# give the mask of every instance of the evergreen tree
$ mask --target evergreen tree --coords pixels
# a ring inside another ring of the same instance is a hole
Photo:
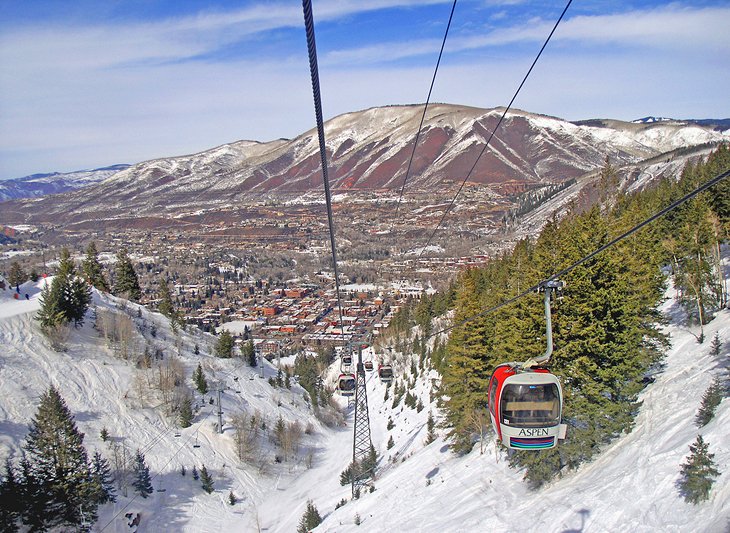
[[[720,380],[716,378],[714,378],[711,384],[705,392],[702,399],[700,408],[697,414],[695,422],[698,427],[702,427],[711,421],[714,416],[716,408],[719,406],[723,399],[723,386]]]
[[[375,478],[378,460],[378,456],[374,446],[371,442],[369,451],[368,456],[364,458],[360,466],[360,470],[361,474],[368,477]]]
[[[116,255],[117,260],[115,270],[115,278],[114,295],[121,296],[137,302],[141,297],[141,290],[138,278],[131,261],[128,256],[126,250],[122,249]]]
[[[5,471],[0,482],[0,530],[9,532],[14,532],[18,531],[18,522],[22,514],[23,507],[23,503],[20,484],[16,473],[9,458],[5,461]]]
[[[214,482],[212,477],[209,473],[205,465],[202,465],[200,471],[200,479],[202,488],[209,494],[214,491]]]
[[[172,328],[175,328],[181,321],[180,315],[175,308],[169,288],[166,280],[160,281],[158,297],[160,301],[158,305],[158,309],[162,314],[170,319]]]
[[[435,441],[436,437],[435,428],[435,421],[433,417],[433,413],[429,410],[429,415],[427,421],[427,433],[426,440],[425,444],[427,445]]]
[[[340,478],[340,482],[341,486],[346,486],[352,484],[354,475],[353,470],[353,463],[350,463],[341,473]]]
[[[215,351],[217,356],[223,358],[231,358],[233,354],[234,340],[230,332],[226,329],[222,329],[220,333],[216,344]]]
[[[11,287],[16,287],[25,282],[28,278],[21,265],[17,261],[13,261],[11,265],[9,270],[7,279]]]
[[[33,525],[40,520],[40,527],[52,527],[66,525],[80,525],[82,512],[87,519],[96,520],[97,503],[93,497],[93,484],[86,451],[83,445],[83,434],[77,430],[73,417],[63,399],[55,388],[51,387],[41,398],[36,416],[33,420],[24,444],[25,457],[21,465],[23,469],[23,482],[30,498],[28,513],[24,518],[24,524]],[[40,511],[43,518],[29,516]]]
[[[485,316],[453,329],[448,344],[446,361],[443,367],[442,394],[445,399],[446,417],[452,428],[449,435],[454,440],[454,450],[458,453],[468,452],[473,444],[469,422],[469,413],[483,406],[493,361],[490,351],[490,346],[493,339],[494,316]],[[461,286],[457,293],[456,312],[454,320],[457,324],[466,318],[476,316],[483,308],[478,289],[479,276],[483,274],[492,274],[497,272],[481,273],[469,271],[463,275]],[[394,395],[399,400],[401,396]]]
[[[228,500],[230,505],[232,506],[236,504],[238,500],[232,490],[229,490]]]
[[[109,285],[103,273],[102,266],[98,259],[98,252],[95,244],[92,240],[87,247],[86,252],[86,256],[82,264],[82,271],[85,278],[88,282],[90,284],[98,290],[104,292],[109,292]]]
[[[49,500],[49,496],[45,491],[41,479],[35,471],[28,456],[23,451],[21,456],[19,478],[20,492],[22,505],[21,510],[21,520],[23,524],[29,526],[30,531],[43,531],[48,528],[47,519],[45,515],[47,511]]]
[[[91,465],[91,474],[93,482],[95,494],[93,496],[99,504],[112,503],[116,502],[116,490],[114,486],[114,478],[111,471],[111,468],[107,460],[97,451],[94,454]]]
[[[186,396],[182,401],[180,409],[180,428],[186,428],[191,426],[193,418],[192,401],[191,396]]]
[[[194,372],[192,377],[197,391],[202,394],[206,394],[208,391],[208,384],[202,369],[200,362]]]
[[[57,274],[53,278],[50,288],[46,285],[43,290],[41,298],[41,307],[36,317],[45,331],[49,331],[54,327],[73,321],[75,326],[81,325],[91,300],[91,293],[88,284],[82,279],[75,275],[75,269],[68,250],[64,248],[61,252],[61,257]]]
[[[86,281],[75,276],[70,280],[67,292],[67,304],[69,308],[68,315],[69,319],[74,322],[75,327],[82,325],[87,310],[91,302],[91,290]]]
[[[682,495],[686,501],[695,504],[708,499],[711,488],[714,483],[714,478],[720,475],[713,460],[714,454],[709,453],[707,445],[699,434],[697,438],[690,448],[691,453],[686,462],[682,464],[680,473],[681,477],[677,484]]]
[[[307,533],[322,523],[322,519],[312,500],[308,500],[306,509],[304,514],[300,520],[297,530],[297,533]]]
[[[138,494],[144,498],[153,493],[153,487],[148,465],[146,464],[144,455],[139,448],[136,452],[132,468],[133,472],[133,477],[132,486]]]
[[[717,357],[721,354],[722,342],[718,332],[716,332],[712,339],[710,349],[710,353],[713,357]]]
[[[257,358],[254,345],[252,340],[250,340],[244,344],[242,352],[242,356],[248,363],[254,369],[257,365]]]
[[[66,315],[60,305],[60,297],[61,291],[55,287],[56,282],[55,278],[50,287],[46,284],[42,290],[40,300],[40,308],[35,318],[39,321],[41,328],[44,332],[50,332],[56,327],[64,324],[68,321]]]

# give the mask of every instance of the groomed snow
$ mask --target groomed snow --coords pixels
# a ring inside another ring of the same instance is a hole
[[[280,414],[286,420],[312,425],[312,435],[305,436],[299,461],[276,464],[269,458],[261,464],[241,464],[233,454],[231,425],[225,424],[223,436],[213,431],[214,409],[206,402],[191,427],[180,431],[157,411],[140,403],[134,396],[135,366],[115,356],[88,322],[70,335],[67,353],[53,352],[32,317],[38,309],[40,286],[27,284],[20,289],[31,297],[14,300],[9,289],[0,293],[0,460],[11,454],[15,460],[40,396],[51,384],[58,388],[74,414],[88,451],[99,450],[110,458],[110,448],[98,438],[102,427],[131,451],[141,447],[153,472],[156,491],[147,499],[120,496],[117,503],[102,507],[95,531],[127,532],[126,512],[142,513],[139,531],[230,532],[294,532],[310,498],[325,520],[316,532],[368,531],[373,532],[573,531],[592,532],[723,532],[730,522],[730,402],[724,400],[711,423],[700,430],[693,424],[703,393],[720,368],[710,355],[710,339],[718,332],[726,360],[730,351],[730,311],[723,311],[705,328],[706,342],[698,345],[693,331],[680,325],[682,314],[670,299],[662,308],[673,323],[666,328],[673,343],[665,358],[666,368],[642,394],[642,406],[633,431],[612,443],[592,462],[533,493],[521,482],[522,473],[508,468],[506,457],[490,441],[481,455],[478,446],[466,457],[455,457],[442,437],[425,447],[427,412],[436,412],[435,403],[429,403],[430,375],[420,375],[414,391],[426,406],[420,413],[401,404],[392,410],[392,389],[386,402],[385,387],[371,371],[367,375],[372,439],[382,458],[375,491],[334,510],[337,503],[350,497],[350,488],[339,486],[339,476],[352,457],[352,414],[346,427],[330,429],[318,423],[302,399],[302,390],[295,384],[291,392],[273,387],[242,362],[209,357],[212,336],[172,332],[161,315],[141,310],[143,319],[158,326],[156,342],[168,356],[177,352],[189,376],[197,363],[230,388],[223,395],[224,418],[242,409],[264,412],[272,424]],[[685,503],[675,488],[679,469],[698,433],[704,436],[722,474],[716,481],[709,501],[696,506]],[[208,496],[191,478],[190,468],[204,463],[214,476],[216,491]],[[120,301],[95,294],[97,309],[114,309]],[[230,489],[242,500],[233,507],[226,500]],[[409,366],[407,362],[396,362],[397,375]],[[274,376],[277,369],[267,364],[265,377]],[[396,444],[389,451],[385,446],[391,434]],[[193,356],[193,344],[200,344],[201,356]],[[385,427],[390,416],[396,426],[389,432]],[[179,473],[182,464],[188,467],[187,477]],[[304,458],[311,452],[312,463],[309,469]],[[374,358],[372,351],[365,350],[364,358]],[[333,366],[329,379],[340,370]],[[354,524],[357,513],[362,525]]]

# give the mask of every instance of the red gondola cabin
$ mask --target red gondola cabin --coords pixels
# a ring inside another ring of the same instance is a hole
[[[565,438],[566,425],[561,424],[562,390],[558,378],[542,367],[525,370],[516,370],[514,363],[497,366],[491,377],[488,390],[488,402],[491,420],[498,438],[507,448],[536,450],[551,448],[557,445],[557,440]]]
[[[392,381],[393,377],[393,370],[391,364],[380,364],[378,368],[378,375],[382,382],[388,382]]]

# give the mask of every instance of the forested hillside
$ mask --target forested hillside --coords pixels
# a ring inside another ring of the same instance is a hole
[[[568,439],[553,450],[518,452],[510,455],[511,464],[526,467],[525,479],[537,488],[566,468],[571,469],[592,458],[604,444],[630,430],[638,410],[637,396],[660,367],[666,340],[657,328],[661,320],[657,309],[665,290],[665,271],[672,275],[677,297],[695,324],[706,324],[716,311],[727,305],[727,291],[720,273],[720,244],[728,239],[730,224],[730,180],[725,180],[560,277],[566,283],[562,296],[553,303],[553,331],[555,348],[550,364],[551,371],[560,377],[565,393],[563,419],[568,425]],[[463,453],[472,449],[476,429],[488,423],[486,403],[488,381],[494,366],[507,361],[522,361],[545,352],[545,322],[541,294],[528,295],[493,313],[479,315],[567,268],[714,177],[730,169],[730,150],[722,146],[704,162],[686,167],[677,181],[663,181],[653,188],[627,196],[619,196],[581,213],[576,209],[563,219],[551,221],[537,238],[520,242],[513,251],[481,268],[465,271],[451,293],[427,298],[401,314],[400,321],[425,324],[424,316],[437,316],[453,298],[453,328],[446,345],[432,344],[431,358],[443,377],[440,392],[454,449]],[[602,173],[602,182],[610,189],[615,176],[608,162]],[[705,341],[700,332],[698,342]]]

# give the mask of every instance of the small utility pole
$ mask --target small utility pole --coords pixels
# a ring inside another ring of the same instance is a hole
[[[222,417],[223,411],[222,412],[221,394],[225,387],[224,383],[221,381],[216,381],[211,383],[210,387],[210,391],[216,393],[216,400],[218,423],[217,422],[218,429],[218,433],[223,434],[223,421]]]
[[[217,391],[217,395],[218,417],[218,421],[219,433],[222,434],[223,432],[222,407],[221,409],[221,388],[219,387]]]

